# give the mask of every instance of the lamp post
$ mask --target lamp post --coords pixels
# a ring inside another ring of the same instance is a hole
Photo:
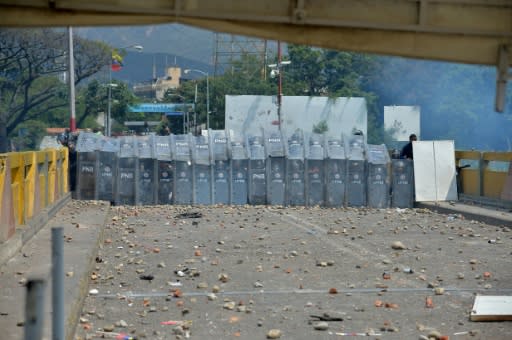
[[[116,87],[118,85],[116,84],[112,84],[112,73],[113,61],[112,50],[111,52],[111,56],[109,66],[109,73],[108,94],[107,117],[106,124],[105,129],[106,127],[105,135],[109,137],[111,136],[111,126],[112,128],[111,119],[112,96],[112,87]],[[119,48],[119,49],[123,49],[132,48],[140,52],[143,50],[143,46],[135,44],[131,45]]]
[[[208,132],[210,127],[209,118],[210,113],[209,104],[209,76],[208,72],[206,72],[196,69],[186,69],[185,68],[184,73],[187,74],[192,71],[200,73],[206,76],[206,101],[207,121],[207,130]]]

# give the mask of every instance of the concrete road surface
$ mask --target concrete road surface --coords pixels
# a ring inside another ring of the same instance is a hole
[[[473,322],[469,320],[475,294],[496,295],[512,295],[512,236],[509,229],[464,219],[461,215],[441,215],[425,209],[390,209],[386,210],[255,207],[193,207],[161,206],[157,207],[113,207],[107,220],[105,235],[89,280],[89,291],[76,332],[76,339],[94,339],[104,337],[160,339],[337,339],[350,334],[372,339],[440,339],[512,339],[512,322]]]

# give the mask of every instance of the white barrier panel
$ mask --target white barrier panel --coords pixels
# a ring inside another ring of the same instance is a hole
[[[413,143],[414,164],[415,190],[416,201],[436,201],[457,200],[456,178],[454,141],[418,141]]]

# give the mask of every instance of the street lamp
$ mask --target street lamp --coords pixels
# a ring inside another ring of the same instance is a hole
[[[107,120],[105,128],[106,128],[106,133],[105,133],[109,138],[111,135],[111,128],[112,126],[111,121],[112,91],[112,87],[116,87],[118,85],[116,84],[112,84],[112,75],[113,59],[112,52],[111,50],[111,55],[109,67],[109,73],[108,96],[108,103],[107,116]],[[131,45],[119,48],[120,50],[125,49],[132,48],[140,52],[143,50],[143,46],[136,44],[132,44],[134,45]]]
[[[184,73],[187,74],[192,71],[200,73],[206,76],[206,101],[207,121],[207,131],[209,131],[210,124],[209,121],[210,110],[209,107],[209,77],[208,72],[206,72],[196,69],[186,69],[185,68]]]

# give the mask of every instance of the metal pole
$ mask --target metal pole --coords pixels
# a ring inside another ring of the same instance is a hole
[[[76,129],[75,96],[74,60],[73,43],[73,37],[72,28],[70,25],[68,28],[68,70],[69,90],[70,94],[69,96],[70,100],[69,105],[70,103],[70,129],[73,133]]]
[[[52,306],[53,310],[52,317],[52,340],[64,340],[64,289],[63,248],[63,227],[58,227],[56,228],[52,228]]]
[[[109,74],[108,93],[108,100],[107,119],[107,124],[106,128],[107,128],[106,134],[109,138],[111,135],[111,101],[112,81],[112,57],[110,60],[109,70]]]
[[[44,308],[44,299],[45,281],[42,279],[32,279],[27,282],[27,290],[25,308],[25,315],[24,338],[26,340],[38,340],[42,339]]]
[[[281,63],[281,45],[279,40],[278,43],[278,60],[277,64],[278,76],[278,106],[277,110],[279,126],[279,130],[281,130],[282,121],[281,118],[281,109],[282,89],[282,84]]]
[[[198,85],[196,81],[195,88],[194,106],[194,135],[196,135],[197,131],[197,114],[196,110],[197,104],[197,95]]]
[[[209,76],[207,71],[206,74],[206,86],[207,106],[207,130],[209,130],[210,126],[209,117],[210,113],[209,102]]]

